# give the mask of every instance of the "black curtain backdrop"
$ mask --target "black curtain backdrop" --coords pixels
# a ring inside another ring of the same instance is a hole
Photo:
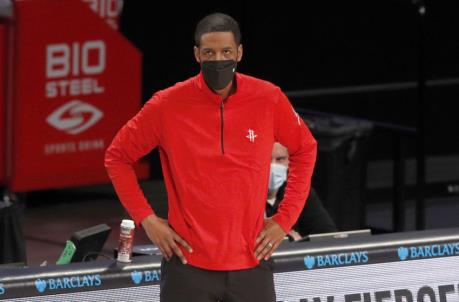
[[[126,1],[121,20],[121,32],[143,52],[143,101],[147,100],[153,93],[196,74],[200,69],[193,56],[193,34],[196,23],[206,14],[217,11],[230,14],[240,22],[243,37],[244,55],[239,71],[271,81],[278,85],[285,91],[412,81],[417,81],[418,45],[419,35],[416,6],[409,0],[365,1],[336,1],[317,1],[274,3],[246,1],[233,1],[223,4],[199,2],[194,6],[183,7],[179,2],[172,1],[159,5],[149,1]],[[416,104],[417,100],[416,89],[401,91],[290,99],[296,107],[318,110],[368,119],[415,127],[417,119]],[[459,1],[426,1],[427,10],[425,28],[425,70],[427,80],[459,77]],[[459,85],[426,89],[429,116],[427,122],[427,154],[450,154],[459,152],[459,140],[455,139],[458,128],[457,117],[459,93]],[[385,149],[385,142],[376,147],[379,158],[391,156],[391,148]],[[410,149],[414,151],[414,140]]]

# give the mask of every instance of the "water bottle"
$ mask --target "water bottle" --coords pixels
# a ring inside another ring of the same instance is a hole
[[[119,244],[117,257],[117,261],[122,262],[132,262],[132,253],[135,225],[133,220],[123,219],[120,227]]]

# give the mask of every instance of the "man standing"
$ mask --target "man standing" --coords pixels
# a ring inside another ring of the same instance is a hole
[[[235,72],[237,63],[241,61],[243,51],[238,23],[228,15],[216,13],[204,17],[196,26],[194,55],[202,70],[198,75],[155,94],[144,106],[141,111],[120,130],[107,150],[105,164],[120,200],[137,224],[142,225],[147,235],[159,248],[167,261],[162,261],[161,301],[275,301],[272,267],[267,261],[296,221],[302,209],[308,193],[316,155],[316,142],[302,120],[296,113],[280,88],[268,82]],[[156,217],[139,186],[132,167],[133,163],[158,146],[168,195],[169,211],[167,220]],[[264,219],[272,145],[276,140],[288,147],[290,159],[288,182],[283,201],[273,217]]]

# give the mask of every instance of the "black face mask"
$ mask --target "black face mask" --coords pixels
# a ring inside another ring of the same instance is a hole
[[[226,87],[233,79],[237,64],[236,60],[215,60],[211,61],[202,61],[201,67],[204,79],[206,83],[211,89],[216,90],[220,90]]]

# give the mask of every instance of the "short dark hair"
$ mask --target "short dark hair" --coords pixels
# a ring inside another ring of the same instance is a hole
[[[237,45],[239,45],[241,41],[241,34],[239,25],[237,21],[230,16],[226,14],[220,13],[213,13],[206,16],[199,21],[196,27],[194,37],[195,41],[195,45],[199,47],[200,45],[201,36],[206,33],[217,32],[232,32],[234,36]]]

